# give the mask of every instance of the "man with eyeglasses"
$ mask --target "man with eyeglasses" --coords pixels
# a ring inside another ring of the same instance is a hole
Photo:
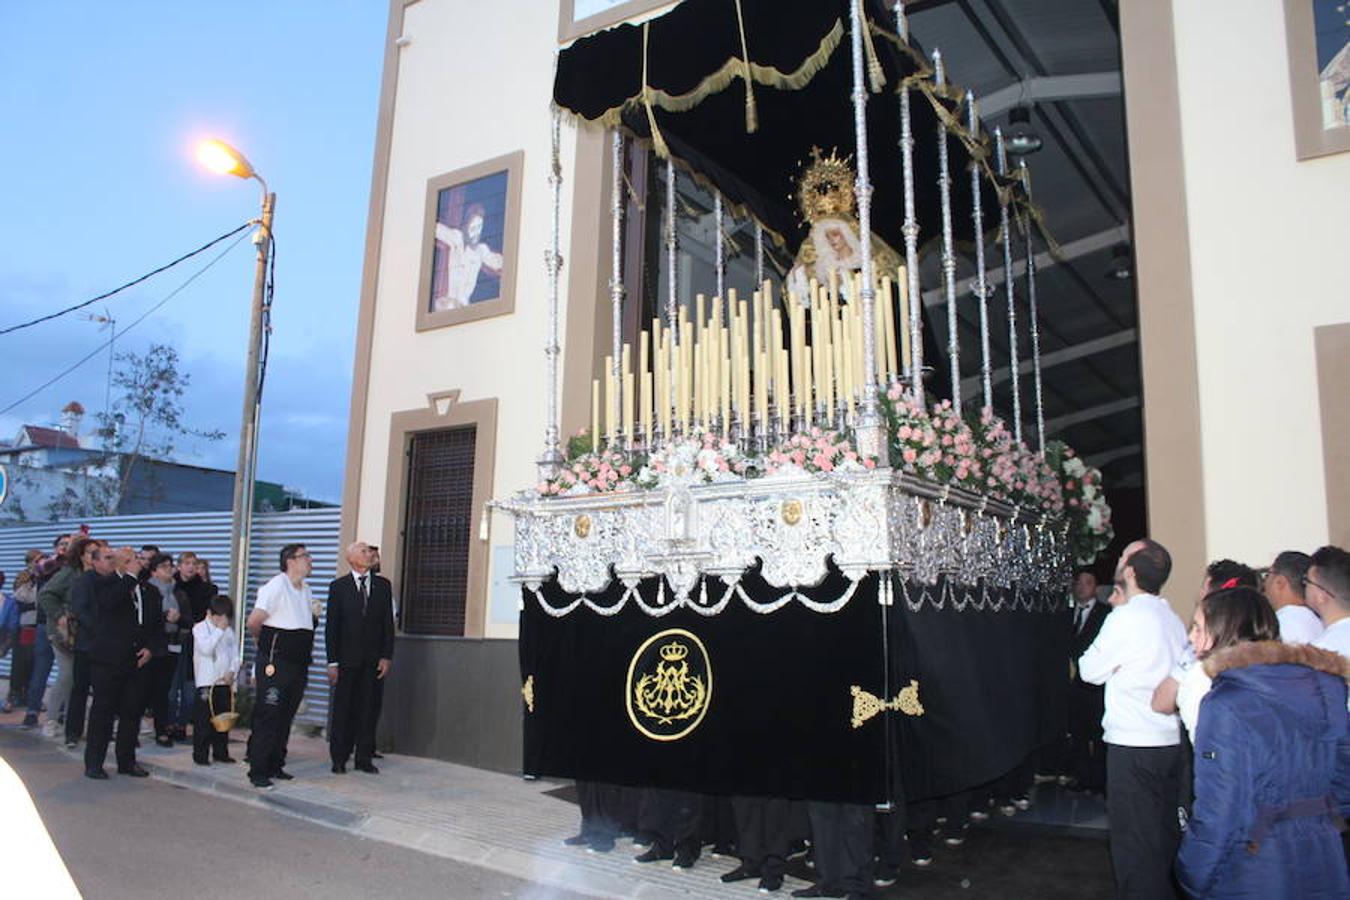
[[[1279,554],[1265,573],[1262,582],[1262,591],[1275,610],[1279,624],[1281,641],[1288,644],[1310,644],[1320,637],[1324,628],[1317,615],[1305,604],[1305,590],[1303,584],[1312,560],[1307,554],[1296,551],[1286,551]]]
[[[1350,553],[1340,547],[1324,546],[1312,554],[1310,567],[1302,579],[1305,596],[1309,606],[1319,617],[1325,627],[1324,633],[1313,642],[1314,646],[1334,651],[1350,658]]]
[[[312,557],[303,544],[285,544],[280,553],[281,571],[258,590],[255,606],[247,618],[247,627],[254,638],[257,649],[255,668],[255,700],[252,731],[248,746],[250,782],[259,789],[272,789],[275,780],[291,780],[292,776],[283,769],[292,721],[304,693],[320,609],[305,581],[312,571]]]

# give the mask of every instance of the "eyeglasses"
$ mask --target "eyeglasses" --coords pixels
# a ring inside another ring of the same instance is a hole
[[[1300,579],[1300,584],[1306,590],[1307,586],[1312,586],[1316,587],[1320,590],[1332,597],[1336,597],[1335,593],[1325,586],[1313,580],[1306,574],[1303,574]]]
[[[311,553],[302,551],[295,554],[292,558],[311,558]]]

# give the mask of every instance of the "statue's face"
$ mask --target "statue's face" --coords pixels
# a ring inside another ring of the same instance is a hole
[[[481,236],[483,228],[483,221],[482,217],[475,215],[468,222],[467,228],[468,244],[477,244]]]
[[[843,258],[849,256],[851,252],[850,248],[842,230],[837,227],[831,227],[826,230],[826,239],[832,249],[838,257]]]

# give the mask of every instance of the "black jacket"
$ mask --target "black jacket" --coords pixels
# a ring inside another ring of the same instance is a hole
[[[168,635],[164,626],[164,604],[163,597],[159,589],[148,581],[141,581],[140,585],[145,609],[144,620],[141,628],[144,644],[151,652],[153,657],[165,657],[168,653]]]
[[[210,601],[219,594],[216,584],[207,581],[199,575],[186,580],[175,574],[175,583],[187,600],[187,606],[183,605],[180,596],[180,612],[184,618],[179,620],[185,624],[183,630],[190,631],[192,626],[205,619],[209,611]]]
[[[373,574],[369,576],[369,598],[363,615],[361,596],[356,582],[350,574],[334,580],[329,584],[325,633],[327,660],[329,664],[354,665],[374,662],[379,659],[391,659],[393,654],[394,628],[391,585],[387,579]]]
[[[117,667],[134,668],[136,653],[146,646],[146,630],[153,623],[159,623],[162,613],[157,609],[158,605],[149,599],[149,592],[143,592],[142,622],[138,622],[133,590],[137,584],[136,579],[129,576],[115,574],[106,576],[94,575],[91,584],[91,596],[94,613],[94,628],[90,639],[88,652],[91,661]]]
[[[73,575],[69,595],[69,613],[75,619],[74,632],[74,649],[79,652],[88,652],[90,648],[90,641],[95,629],[95,610],[93,604],[93,592],[95,581],[99,576],[91,570]]]

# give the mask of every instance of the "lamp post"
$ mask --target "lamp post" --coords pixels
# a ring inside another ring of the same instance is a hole
[[[253,499],[257,457],[257,440],[261,401],[261,352],[264,329],[267,274],[276,196],[269,191],[265,181],[238,150],[220,140],[206,140],[199,146],[197,155],[200,162],[211,171],[259,181],[262,192],[262,207],[258,230],[253,239],[257,250],[238,454],[233,493],[229,593],[241,618],[245,610]],[[238,627],[240,660],[243,656],[246,629]]]

